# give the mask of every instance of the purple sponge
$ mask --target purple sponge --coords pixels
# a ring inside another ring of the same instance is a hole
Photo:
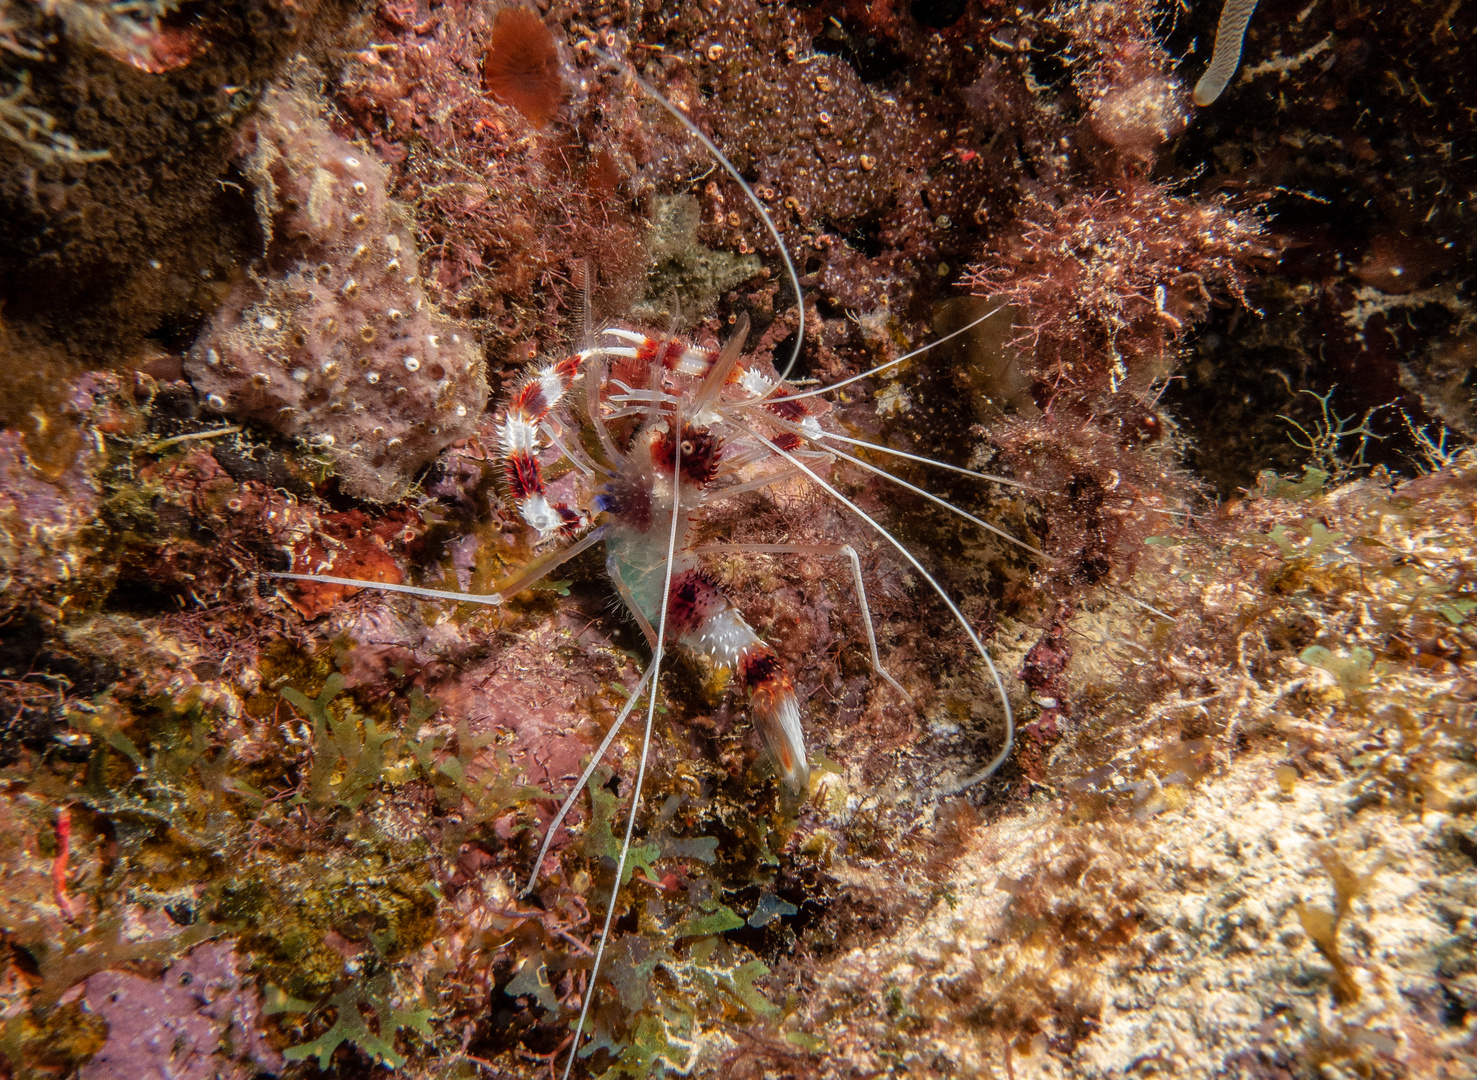
[[[233,288],[190,352],[184,370],[211,410],[254,421],[304,441],[329,459],[345,493],[381,503],[403,498],[416,471],[452,442],[471,434],[489,395],[482,352],[463,325],[432,310],[420,287],[414,238],[406,212],[386,195],[387,169],[369,154],[332,133],[309,97],[296,90],[272,89],[243,133],[243,158],[266,240],[265,256]]]

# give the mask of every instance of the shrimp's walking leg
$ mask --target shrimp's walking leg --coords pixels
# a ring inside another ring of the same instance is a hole
[[[1015,729],[1014,713],[1004,681],[978,634],[954,601],[922,564],[903,544],[877,521],[792,454],[747,425],[740,425],[756,440],[803,471],[814,484],[848,509],[898,551],[935,592],[967,635],[976,652],[984,663],[996,687],[1003,711],[1006,731],[1003,745],[996,755],[984,768],[940,794],[954,794],[992,775],[1005,761],[1013,748]]]
[[[863,580],[859,556],[851,545],[759,544],[712,544],[699,546],[695,550],[701,553],[757,553],[813,555],[823,557],[846,557],[850,562],[861,614],[866,633],[873,670],[910,702],[913,698],[881,664],[874,628]]]
[[[569,560],[603,539],[603,529],[596,529],[572,545],[532,560],[522,568],[500,581],[491,593],[477,594],[324,575],[270,572],[268,576],[283,579],[346,586],[405,594],[427,599],[446,600],[494,606],[500,605],[509,597],[529,587]]]
[[[496,583],[495,592],[505,597],[511,597],[528,588],[548,575],[555,569],[604,539],[604,527],[593,530],[576,542],[565,548],[555,550],[531,560],[521,568]]]

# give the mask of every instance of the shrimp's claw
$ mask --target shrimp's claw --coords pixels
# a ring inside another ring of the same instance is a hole
[[[740,681],[748,688],[753,718],[786,786],[799,795],[808,791],[810,773],[796,699],[790,678],[776,656],[765,645],[748,650],[740,662],[738,673]]]

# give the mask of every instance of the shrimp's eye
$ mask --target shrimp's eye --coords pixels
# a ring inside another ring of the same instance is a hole
[[[680,448],[683,455],[686,456],[691,456],[695,451],[695,446],[692,440],[684,440],[681,444]]]

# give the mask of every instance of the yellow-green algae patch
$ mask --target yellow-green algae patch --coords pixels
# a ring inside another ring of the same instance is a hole
[[[1471,914],[1477,893],[1477,682],[1469,671],[1477,581],[1477,454],[1467,453],[1441,473],[1397,484],[1378,476],[1331,489],[1264,478],[1261,490],[1214,519],[1165,530],[1121,596],[1085,599],[1071,629],[1095,648],[1078,647],[1067,675],[1082,720],[1054,752],[1033,806],[995,822],[944,822],[952,852],[920,913],[896,930],[812,971],[814,989],[790,1023],[827,1047],[809,1062],[824,1077],[898,1068],[910,1074],[1106,1078],[1149,1068],[1166,1075],[1463,1075],[1471,1065],[1468,1011],[1477,1000],[1477,929]]]

